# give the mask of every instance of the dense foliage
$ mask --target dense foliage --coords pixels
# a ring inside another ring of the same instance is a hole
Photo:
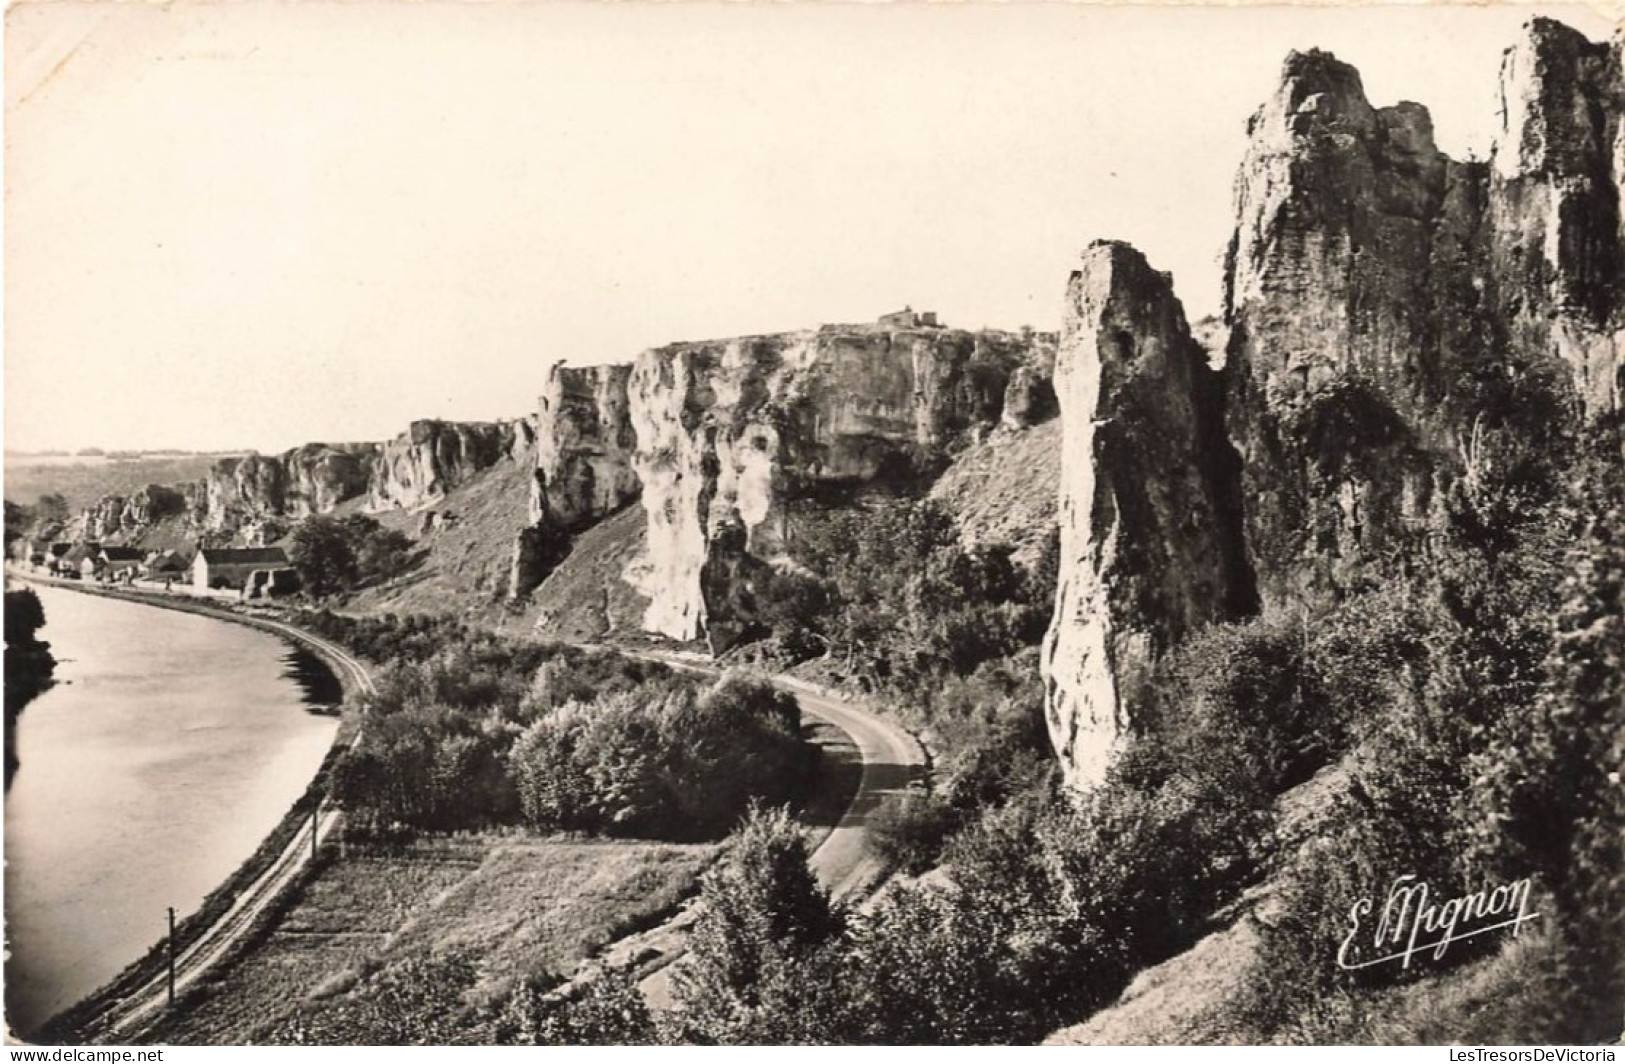
[[[577,830],[616,835],[668,838],[709,838],[724,834],[752,798],[785,803],[801,794],[813,765],[800,738],[800,710],[794,698],[761,679],[731,674],[702,694],[690,686],[675,686],[662,691],[630,691],[564,701],[532,723],[514,744],[508,765],[527,822],[542,830]]]
[[[952,677],[970,675],[982,663],[1004,658],[1041,641],[1053,605],[1054,551],[1030,573],[1014,564],[1009,546],[966,548],[950,513],[938,503],[928,500],[886,500],[869,508],[834,510],[807,519],[796,550],[806,570],[781,576],[768,597],[768,612],[776,634],[793,647],[819,648],[837,662],[851,681],[880,692],[915,695]]]
[[[524,823],[538,830],[675,839],[716,838],[726,833],[753,798],[785,803],[799,798],[815,765],[813,748],[801,741],[800,710],[794,698],[761,679],[732,672],[709,686],[659,664],[557,645],[515,642],[447,620],[344,617],[323,611],[309,615],[308,626],[386,664],[377,672],[375,693],[367,701],[363,737],[335,774],[334,794],[358,828],[379,833],[455,830]]]
[[[304,588],[314,595],[328,595],[389,578],[404,570],[410,562],[411,541],[404,533],[382,527],[375,519],[360,513],[346,516],[313,515],[304,519],[294,528],[289,541],[289,558],[299,575]]]

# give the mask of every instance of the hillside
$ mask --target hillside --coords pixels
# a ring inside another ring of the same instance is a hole
[[[1052,419],[1028,428],[1002,429],[960,453],[931,489],[930,497],[943,503],[957,518],[967,545],[1000,542],[1017,546],[1015,561],[1030,565],[1042,552],[1046,538],[1057,526],[1057,500],[1060,482],[1062,427],[1060,419]]]
[[[400,577],[357,594],[348,608],[365,613],[429,613],[458,615],[487,627],[504,630],[523,626],[523,618],[507,608],[507,592],[514,530],[525,524],[525,494],[528,471],[518,462],[503,459],[491,467],[469,474],[466,480],[436,500],[411,509],[380,510],[374,514],[381,524],[414,537],[416,562]]]

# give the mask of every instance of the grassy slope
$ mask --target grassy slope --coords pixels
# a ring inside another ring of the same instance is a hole
[[[640,631],[647,600],[621,577],[628,565],[645,551],[645,516],[642,504],[634,504],[577,537],[570,555],[532,594],[529,616],[545,631],[567,640],[598,640],[617,635],[634,635]]]
[[[933,487],[931,496],[945,504],[958,518],[969,543],[1000,541],[1017,545],[1017,560],[1025,562],[1036,556],[1048,531],[1056,525],[1061,453],[1061,422],[1056,418],[1025,430],[1001,430],[963,453]]]
[[[389,584],[362,592],[349,608],[358,612],[452,613],[491,627],[513,627],[518,623],[504,607],[515,536],[528,522],[528,469],[524,464],[504,459],[452,491],[446,498],[424,510],[395,510],[372,514],[382,524],[412,536],[426,553],[423,562]],[[419,538],[419,528],[428,509],[455,518]]]
[[[492,834],[420,841],[398,856],[350,855],[330,862],[292,898],[285,915],[259,945],[219,972],[177,1020],[153,1032],[152,1040],[185,1044],[234,1044],[258,1039],[297,1010],[313,1011],[346,994],[362,974],[426,953],[466,952],[478,959],[482,974],[479,996],[497,996],[516,980],[544,971],[566,973],[618,935],[651,921],[686,895],[715,852],[714,846],[540,840]]]

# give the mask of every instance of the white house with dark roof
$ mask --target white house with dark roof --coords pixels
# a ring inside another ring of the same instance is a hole
[[[281,547],[260,547],[256,548],[237,548],[199,549],[192,565],[192,585],[200,590],[221,589],[243,589],[255,571],[291,570],[289,559]]]

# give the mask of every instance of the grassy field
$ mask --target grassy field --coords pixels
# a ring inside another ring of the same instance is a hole
[[[481,975],[474,997],[491,1000],[517,980],[549,971],[564,975],[615,937],[654,921],[689,893],[717,847],[537,839],[511,835],[488,834],[418,842],[393,855],[350,852],[334,858],[290,898],[283,916],[260,942],[198,990],[181,1016],[152,1032],[150,1040],[183,1044],[236,1044],[260,1040],[288,1016],[322,1009],[341,999],[361,977],[417,956],[459,954],[477,957]]]
[[[186,481],[203,479],[212,465],[224,455],[159,455],[114,459],[88,456],[80,458],[33,456],[7,454],[4,467],[4,497],[21,505],[31,505],[43,494],[58,493],[66,499],[71,513],[75,513],[106,495],[131,493],[150,484],[170,486]]]

